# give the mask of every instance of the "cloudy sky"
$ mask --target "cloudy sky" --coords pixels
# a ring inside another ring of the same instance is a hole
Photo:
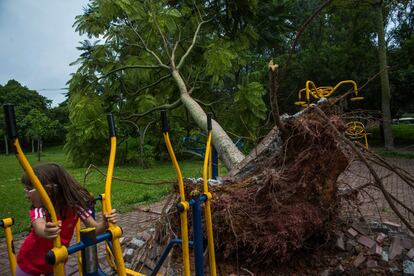
[[[79,53],[76,49],[82,39],[72,28],[75,16],[82,13],[83,8],[89,0],[0,0],[0,84],[4,85],[9,79],[14,79],[31,89],[37,90],[41,94],[53,100],[54,106],[64,100],[64,90],[57,90],[65,87],[71,73],[77,69],[69,64],[77,59]]]

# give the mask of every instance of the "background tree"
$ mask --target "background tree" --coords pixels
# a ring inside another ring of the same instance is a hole
[[[36,110],[45,115],[50,107],[51,101],[42,96],[35,91],[23,86],[18,82],[14,80],[10,80],[3,86],[0,85],[0,104],[10,103],[15,105],[16,121],[18,128],[20,137],[24,138],[29,137],[28,133],[28,129],[26,125],[25,117],[33,110]],[[3,112],[0,112],[0,130],[5,138],[0,145],[6,149],[6,137],[5,131],[4,116]],[[21,142],[27,142],[23,138]]]
[[[383,117],[382,124],[383,132],[385,148],[387,150],[391,150],[394,148],[394,144],[391,125],[391,114],[390,101],[391,97],[389,79],[388,75],[387,54],[385,37],[384,30],[385,27],[384,24],[382,7],[383,1],[381,0],[375,0],[374,4],[377,14],[376,19],[378,39],[378,54],[379,66],[381,74],[381,99],[382,119]]]

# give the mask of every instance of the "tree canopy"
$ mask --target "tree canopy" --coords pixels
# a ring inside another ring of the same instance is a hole
[[[162,108],[171,110],[178,123],[177,130],[200,124],[197,118],[186,120],[186,110],[190,106],[183,107],[182,85],[195,101],[206,111],[213,111],[216,119],[230,135],[246,138],[252,146],[272,125],[266,82],[268,60],[272,58],[279,64],[282,72],[280,82],[281,112],[295,111],[293,103],[299,89],[310,79],[321,85],[334,85],[343,79],[355,79],[360,85],[379,72],[376,33],[372,1],[333,1],[314,18],[301,34],[295,48],[291,47],[305,20],[321,5],[322,1],[171,1],[91,0],[81,15],[77,16],[74,26],[80,34],[85,34],[91,39],[81,42],[79,49],[81,53],[76,63],[81,65],[70,81],[69,104],[71,123],[78,126],[70,128],[66,147],[71,158],[85,163],[94,162],[103,158],[98,152],[104,152],[105,143],[96,143],[97,139],[103,141],[106,134],[104,112],[115,111],[125,139],[140,136],[136,130],[137,124],[144,124],[142,117],[149,116],[154,120],[158,117],[150,112]],[[407,99],[404,105],[393,104],[394,115],[408,110],[412,104],[412,97],[407,96],[412,90],[412,67],[408,57],[412,38],[412,1],[384,1],[383,9],[385,21],[396,20],[387,31],[387,38],[393,38],[389,48],[391,74],[392,100]],[[365,101],[358,106],[368,109],[380,109],[379,80],[374,80],[364,88]],[[151,129],[147,137],[155,148],[158,132]],[[91,154],[80,157],[81,148]],[[285,67],[290,53],[292,57],[289,67]],[[83,123],[88,130],[87,135],[83,135]],[[182,79],[181,86],[177,81],[177,77]],[[179,74],[174,75],[175,68]]]

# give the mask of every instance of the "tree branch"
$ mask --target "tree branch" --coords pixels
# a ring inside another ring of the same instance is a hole
[[[184,62],[187,57],[191,51],[195,44],[200,29],[203,24],[208,22],[209,20],[207,21],[201,21],[198,25],[195,33],[194,34],[193,39],[191,44],[185,53],[181,58],[179,63],[177,67],[177,69],[180,69]]]
[[[273,60],[271,60],[268,65],[269,75],[269,91],[270,103],[271,109],[275,123],[279,129],[280,129],[283,134],[286,134],[286,129],[280,118],[277,94],[278,94],[278,87],[279,89],[278,80],[278,66],[277,64],[273,64]]]
[[[113,70],[102,76],[97,79],[99,80],[107,77],[110,75],[119,71],[131,69],[139,69],[137,68],[146,69],[154,69],[161,68],[161,66],[159,65],[131,65],[129,66],[124,66]]]
[[[160,110],[167,109],[169,110],[174,109],[178,107],[182,104],[181,99],[180,97],[179,99],[174,102],[170,104],[166,104],[162,105],[149,109],[149,110],[139,114],[133,114],[129,116],[124,118],[125,120],[130,119],[136,117],[141,118],[139,117],[143,117],[153,112]]]
[[[158,62],[159,66],[163,67],[164,68],[169,69],[169,67],[163,63],[156,53],[150,49],[148,47],[145,41],[139,33],[132,25],[130,22],[127,25],[131,28],[138,37],[143,45],[143,48],[155,58]]]
[[[171,75],[169,74],[167,75],[166,75],[160,78],[156,81],[150,84],[139,89],[133,93],[135,95],[146,89],[150,88],[157,85],[158,84],[167,79],[171,77]]]

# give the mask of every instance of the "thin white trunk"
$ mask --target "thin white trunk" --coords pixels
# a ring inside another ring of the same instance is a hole
[[[212,120],[212,130],[213,144],[219,155],[220,159],[229,170],[235,166],[243,160],[245,156],[243,154],[236,146],[220,125],[216,121]],[[189,95],[187,88],[181,76],[177,70],[172,70],[172,75],[179,88],[182,102],[186,107],[193,118],[199,127],[206,131],[207,131],[207,118],[206,114],[199,104]]]
[[[5,148],[6,155],[9,155],[9,151],[8,142],[7,136],[8,135],[4,134],[4,138]]]

